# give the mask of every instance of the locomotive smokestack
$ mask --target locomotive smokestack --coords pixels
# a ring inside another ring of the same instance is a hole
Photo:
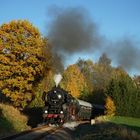
[[[56,87],[57,87],[62,79],[62,75],[60,74],[56,74],[54,77],[54,81],[56,85]]]

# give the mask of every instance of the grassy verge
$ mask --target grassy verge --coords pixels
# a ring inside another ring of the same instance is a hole
[[[18,132],[24,131],[25,130],[30,128],[27,125],[27,121],[28,121],[27,117],[20,113],[18,110],[11,106],[10,105],[0,104],[0,137],[6,136],[10,134],[12,134]]]
[[[117,124],[120,124],[125,126],[133,130],[135,130],[139,132],[140,132],[140,118],[127,117],[119,116],[103,116],[96,118],[98,121],[109,122]]]
[[[95,121],[97,123],[93,125],[88,124],[82,125],[77,127],[76,130],[75,134],[77,138],[77,140],[140,140],[140,118],[125,117],[117,116],[112,116],[114,117],[108,116],[99,116],[101,117],[97,117]]]
[[[134,130],[132,130],[121,124],[117,124],[109,122],[101,122],[93,125],[87,124],[83,124],[79,126],[75,129],[75,136],[77,139],[78,140],[140,140],[140,134]]]

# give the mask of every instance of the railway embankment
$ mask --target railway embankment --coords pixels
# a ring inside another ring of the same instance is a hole
[[[15,137],[17,140],[23,139],[43,140],[101,140],[99,139],[106,140],[129,140],[140,140],[140,135],[139,131],[134,130],[137,128],[137,130],[140,129],[140,127],[139,126],[135,126],[135,128],[127,124],[117,124],[113,122],[103,119],[101,121],[101,117],[99,118],[98,118],[94,121],[95,123],[91,125],[91,123],[89,122],[77,122],[67,123],[62,126],[61,128],[52,126],[54,127],[45,126],[41,128],[36,128],[33,130],[27,131],[27,133],[24,133],[18,136],[17,138]],[[98,121],[96,120],[99,119]]]
[[[75,136],[76,140],[115,140],[113,139],[118,140],[140,140],[140,133],[137,132],[137,131],[130,129],[126,126],[124,125],[120,125],[108,122],[104,123],[96,124],[94,125],[86,124],[78,125],[80,126],[76,127],[75,132]]]
[[[29,128],[31,127],[27,125],[28,120],[27,116],[24,115],[18,110],[12,106],[3,104],[0,104],[0,138],[6,136],[17,133],[23,131],[31,129]]]
[[[73,123],[69,123],[65,124],[65,126],[61,129],[59,129],[53,133],[50,134],[43,138],[42,140],[115,140],[113,139],[118,140],[140,140],[140,136],[139,132],[131,128],[126,125],[120,124],[114,124],[116,123],[98,121],[98,123],[96,120],[96,123],[92,125],[91,124],[90,122],[81,123],[79,124]]]

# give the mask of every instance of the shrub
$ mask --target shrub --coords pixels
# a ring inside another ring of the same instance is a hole
[[[108,96],[106,99],[105,107],[106,109],[105,114],[108,115],[112,115],[110,116],[115,115],[116,108],[114,103],[112,99],[110,99],[112,98]]]
[[[15,108],[13,106],[2,104],[0,104],[0,117],[1,115],[0,120],[0,130],[3,134],[3,135],[1,134],[0,136],[6,135],[3,133],[8,133],[6,134],[10,133],[19,132],[24,130],[29,129],[29,125],[28,127],[27,124],[28,118],[20,113],[20,111],[19,111]]]

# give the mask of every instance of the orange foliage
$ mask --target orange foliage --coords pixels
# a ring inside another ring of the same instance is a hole
[[[61,84],[61,85],[64,89],[68,91],[75,97],[79,97],[81,93],[84,89],[86,85],[85,80],[83,75],[80,71],[77,65],[71,65],[64,71],[63,78]]]
[[[33,89],[44,76],[44,72],[45,73],[47,69],[47,65],[46,56],[44,53],[44,49],[46,48],[47,41],[42,38],[37,28],[33,27],[32,24],[25,20],[23,21],[19,20],[17,21],[11,21],[10,23],[1,25],[0,28],[0,91],[3,91],[0,94],[5,94],[8,98],[9,96],[16,106],[25,106],[29,100],[30,101],[31,101],[33,96],[34,96]]]
[[[115,115],[116,108],[114,103],[112,99],[110,99],[112,98],[108,96],[106,99],[105,109],[106,108],[105,114],[108,115]]]

